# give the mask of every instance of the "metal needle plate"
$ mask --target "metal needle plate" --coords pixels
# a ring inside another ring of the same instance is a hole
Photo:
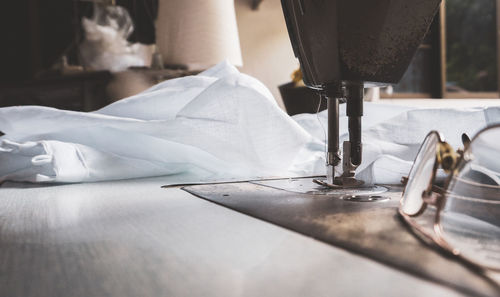
[[[315,195],[325,195],[339,198],[365,196],[373,196],[382,197],[379,195],[388,191],[387,187],[377,186],[362,186],[354,188],[345,188],[335,189],[320,185],[312,181],[316,178],[291,178],[289,179],[270,180],[256,181],[252,181],[252,183],[296,193]],[[387,196],[385,200],[389,199]]]

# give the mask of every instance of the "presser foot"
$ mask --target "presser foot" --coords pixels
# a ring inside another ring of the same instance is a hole
[[[343,164],[343,173],[341,176],[335,177],[334,166],[327,166],[327,176],[323,179],[313,179],[312,181],[324,189],[319,191],[319,192],[323,191],[347,201],[360,202],[370,202],[385,201],[389,198],[379,195],[389,190],[386,187],[365,185],[364,181],[355,178],[355,171],[357,167],[350,162],[349,158],[345,158]],[[344,142],[344,153],[349,152],[349,143]]]
[[[334,179],[333,183],[329,183],[327,180],[329,179],[322,180],[324,179],[313,179],[313,182],[319,185],[335,189],[355,188],[360,187],[364,185],[364,181],[358,180],[352,177],[342,177],[342,176]]]
[[[381,195],[389,190],[385,187],[373,185],[365,185],[363,181],[348,177],[339,177],[334,179],[334,184],[328,183],[326,179],[313,179],[314,183],[322,186],[323,190],[318,191],[315,193],[319,193],[336,196],[343,200],[355,202],[377,202],[389,200],[389,198]]]
[[[363,186],[364,182],[355,178],[355,171],[359,165],[352,164],[351,159],[351,145],[350,141],[343,141],[343,161],[342,159],[343,174],[339,177],[335,177],[335,168],[338,163],[340,159],[337,154],[331,155],[338,158],[330,158],[333,160],[328,159],[328,163],[326,168],[327,174],[326,180],[318,179],[312,180],[317,184],[334,189],[356,188]]]

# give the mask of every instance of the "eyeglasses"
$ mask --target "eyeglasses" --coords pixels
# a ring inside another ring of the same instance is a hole
[[[433,131],[427,135],[417,155],[406,182],[399,209],[400,214],[408,224],[429,242],[433,242],[446,251],[479,268],[500,271],[500,125],[495,125],[482,130],[471,141],[466,137],[461,137],[464,141],[464,149],[455,152],[449,144],[445,142],[440,133]],[[436,185],[436,177],[439,168],[443,169],[447,175],[443,188]]]

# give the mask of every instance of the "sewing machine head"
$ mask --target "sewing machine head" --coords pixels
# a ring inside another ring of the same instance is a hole
[[[328,100],[328,130],[327,185],[356,186],[362,183],[354,179],[355,170],[361,163],[362,148],[361,141],[361,117],[363,113],[363,101],[364,87],[368,85],[380,85],[396,83],[400,80],[427,31],[442,0],[405,1],[373,0],[331,0],[327,1],[309,0],[282,0],[282,6],[295,55],[300,61],[304,82],[308,87],[318,90],[320,95]],[[334,167],[340,164],[338,117],[339,103],[347,103],[347,115],[349,119],[349,141],[343,144],[343,176],[335,178]]]

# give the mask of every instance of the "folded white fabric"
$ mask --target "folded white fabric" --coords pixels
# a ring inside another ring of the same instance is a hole
[[[238,72],[234,67],[224,62],[198,75],[166,81],[130,98],[119,101],[96,112],[88,113],[67,111],[35,106],[0,108],[0,130],[5,133],[0,146],[0,181],[8,180],[38,182],[82,182],[183,174],[187,181],[255,178],[263,176],[297,176],[319,171],[322,167],[322,143],[311,136],[279,108],[269,91],[256,79]]]
[[[357,177],[368,183],[381,183],[392,184],[399,183],[402,176],[408,175],[417,152],[426,135],[432,130],[436,130],[442,133],[446,141],[456,148],[462,147],[461,136],[463,132],[472,137],[484,127],[500,122],[500,107],[452,108],[412,108],[392,105],[376,104],[364,102],[363,133],[362,137],[363,145],[363,161],[357,171]],[[318,115],[321,125],[315,115],[302,114],[294,117],[299,124],[318,139],[325,137],[321,126],[326,127],[327,119],[327,113],[323,112]],[[344,104],[340,118],[340,141],[348,140],[347,118]]]
[[[202,182],[222,180],[241,180],[265,177],[306,176],[324,174],[324,130],[326,126],[326,111],[318,115],[304,114],[291,118],[278,107],[268,89],[254,78],[238,72],[234,67],[224,62],[198,75],[170,80],[159,84],[135,96],[119,101],[93,113],[74,112],[35,106],[0,108],[0,130],[6,134],[0,138],[0,181],[59,182],[87,182],[167,175],[165,182]],[[461,133],[466,132],[472,135],[479,129],[500,119],[500,108],[455,110],[451,109],[420,109],[365,103],[363,145],[363,162],[358,171],[359,177],[370,183],[398,183],[402,175],[407,175],[420,143],[431,129],[441,130],[458,147]],[[342,109],[341,128],[341,141],[347,139],[347,121]]]

